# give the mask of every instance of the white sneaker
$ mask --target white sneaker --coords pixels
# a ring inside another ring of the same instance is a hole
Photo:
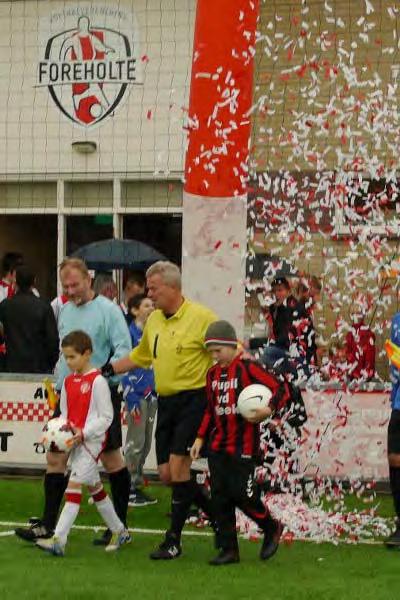
[[[64,556],[65,552],[65,545],[61,543],[60,539],[54,535],[53,537],[46,539],[38,539],[36,542],[36,546],[45,551],[56,556],[60,557]]]
[[[113,533],[110,541],[108,545],[106,546],[105,551],[110,552],[116,551],[122,546],[131,543],[131,537],[127,529],[123,529],[120,533]]]

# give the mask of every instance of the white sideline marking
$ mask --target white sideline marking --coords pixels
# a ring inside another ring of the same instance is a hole
[[[13,530],[9,530],[11,531],[0,532],[0,537],[6,537],[14,535],[14,531]]]
[[[165,529],[157,529],[135,528],[128,528],[129,532],[133,533],[154,534],[165,534]],[[104,525],[93,526],[83,525],[74,525],[72,529],[81,530],[88,530],[96,532],[101,531],[105,529]],[[182,535],[193,536],[207,537],[215,535],[211,532],[195,531],[183,531]],[[29,527],[29,523],[18,522],[0,521],[0,527],[4,526],[9,527]],[[14,532],[12,530],[12,535]]]
[[[345,540],[335,541],[334,545],[343,545],[343,544],[356,546],[361,544],[366,545],[373,545],[382,546],[384,542],[372,539],[370,540],[360,540],[355,543]],[[128,529],[130,533],[143,534],[165,534],[165,529],[130,528],[129,529]],[[181,532],[183,536],[203,537],[210,537],[214,535],[214,532],[198,531],[194,531],[189,530]],[[87,525],[74,525],[73,529],[78,530],[99,532],[105,529],[104,525],[91,526]],[[18,522],[0,521],[0,527],[29,527],[29,523]],[[324,543],[334,543],[329,541],[322,541],[310,539],[311,538],[295,537],[294,541],[306,542],[319,544]],[[13,535],[14,531],[0,533],[0,536]],[[284,540],[280,543],[285,544]]]

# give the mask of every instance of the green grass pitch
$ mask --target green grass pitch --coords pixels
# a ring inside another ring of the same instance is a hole
[[[94,532],[87,530],[72,530],[65,558],[59,559],[48,555],[12,536],[1,534],[12,529],[6,522],[23,522],[31,515],[40,515],[43,488],[40,480],[0,479],[0,600],[1,599],[99,599],[108,598],[142,600],[225,600],[247,599],[298,600],[398,600],[400,592],[400,552],[387,550],[381,545],[335,545],[295,542],[289,545],[282,544],[278,553],[270,562],[263,563],[258,560],[259,543],[241,540],[241,564],[220,568],[209,567],[206,561],[214,555],[212,536],[188,535],[184,537],[184,555],[177,560],[165,563],[149,561],[148,555],[161,538],[159,533],[136,533],[131,545],[112,555],[91,544]],[[169,491],[159,486],[153,486],[150,492],[159,498],[158,505],[137,509],[130,509],[130,526],[142,529],[164,529],[167,525]],[[101,525],[95,509],[87,504],[85,499],[77,525]],[[393,516],[389,498],[383,498],[380,511],[383,516]]]

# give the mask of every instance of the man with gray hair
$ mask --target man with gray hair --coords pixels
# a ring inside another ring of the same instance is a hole
[[[159,261],[152,265],[146,273],[148,296],[154,302],[156,309],[147,320],[140,343],[129,355],[106,365],[103,369],[103,375],[110,376],[140,367],[147,368],[153,365],[156,391],[159,395],[158,416],[156,431],[156,450],[159,474],[162,481],[172,487],[171,526],[159,547],[149,556],[153,559],[175,559],[181,554],[181,533],[192,502],[204,505],[205,499],[197,483],[191,479],[189,450],[195,439],[206,405],[205,385],[207,372],[212,361],[204,345],[205,333],[209,325],[218,318],[209,308],[190,301],[183,296],[181,288],[181,274],[177,265],[167,261]]]

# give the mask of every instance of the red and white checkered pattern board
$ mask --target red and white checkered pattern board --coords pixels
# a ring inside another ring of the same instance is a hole
[[[7,438],[0,451],[0,465],[19,466],[25,465],[30,466],[45,466],[45,456],[42,449],[38,445],[41,435],[43,425],[48,419],[50,412],[45,398],[44,387],[40,381],[10,381],[1,379],[0,384],[0,434]]]
[[[51,414],[51,412],[46,404],[41,401],[36,402],[0,402],[0,421],[19,421],[40,422],[47,421]]]

